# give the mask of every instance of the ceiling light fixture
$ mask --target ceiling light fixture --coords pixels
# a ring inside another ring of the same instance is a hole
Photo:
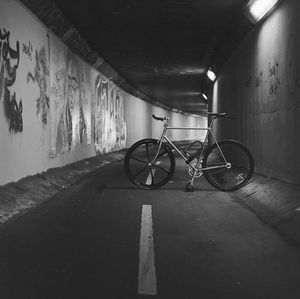
[[[205,95],[207,94],[202,93],[203,98],[207,101],[208,99],[209,98]]]
[[[254,23],[255,23],[261,20],[265,15],[272,10],[278,2],[278,0],[250,0],[247,5],[246,8],[246,13],[249,19]]]
[[[211,68],[210,67],[207,71],[207,75],[208,77],[211,81],[215,81],[216,77],[215,73],[213,72]]]

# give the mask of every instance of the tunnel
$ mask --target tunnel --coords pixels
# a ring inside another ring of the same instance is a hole
[[[0,299],[55,299],[80,298],[129,299],[150,297],[165,299],[255,299],[259,298],[300,299],[300,114],[298,102],[300,94],[300,51],[299,24],[300,2],[296,0],[63,0],[0,0],[0,271]]]

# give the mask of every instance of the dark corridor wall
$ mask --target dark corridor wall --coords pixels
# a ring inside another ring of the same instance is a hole
[[[252,32],[248,35],[223,68],[214,86],[213,95],[213,100],[210,104],[210,109],[219,112],[224,112],[239,117],[234,121],[221,120],[215,129],[221,138],[230,137],[240,140],[248,146],[252,152],[255,159],[256,172],[288,182],[300,184],[300,40],[300,1],[294,0],[286,0],[262,23],[257,25]]]

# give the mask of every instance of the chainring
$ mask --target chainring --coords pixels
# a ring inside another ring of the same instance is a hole
[[[197,178],[201,177],[201,176],[203,173],[201,169],[202,167],[202,163],[199,163],[199,164],[196,170],[195,178]],[[197,162],[194,162],[190,164],[188,171],[190,176],[193,177],[194,173],[194,170],[192,166],[194,166],[196,169]]]

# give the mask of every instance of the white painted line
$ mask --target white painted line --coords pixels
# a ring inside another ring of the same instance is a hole
[[[154,250],[153,239],[152,216],[152,205],[142,205],[141,228],[140,239],[139,258],[139,262],[138,285],[138,294],[151,295],[157,295],[157,289],[156,276],[155,263]]]
[[[300,212],[300,207],[299,207],[295,209],[295,211]]]
[[[150,171],[147,178],[146,183],[146,185],[151,185],[152,183],[152,178],[151,171]],[[156,169],[152,169],[153,177],[154,177]],[[158,165],[162,162],[160,161],[158,161],[154,164]]]

